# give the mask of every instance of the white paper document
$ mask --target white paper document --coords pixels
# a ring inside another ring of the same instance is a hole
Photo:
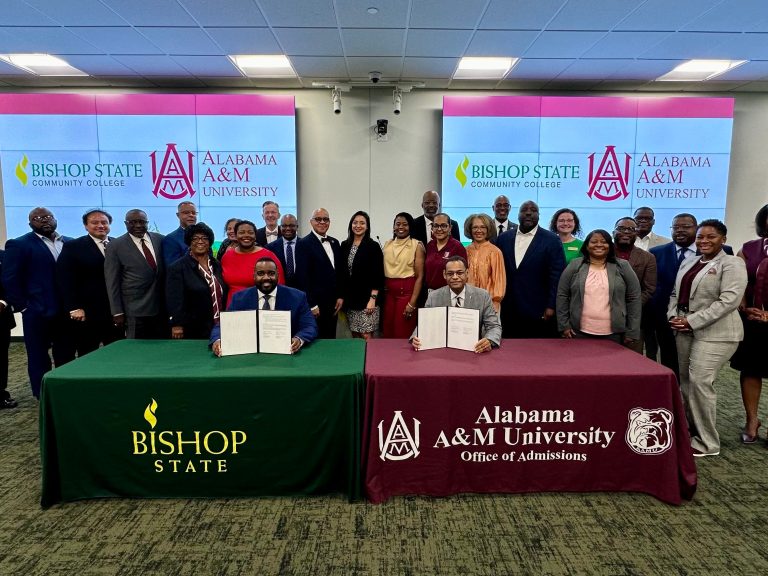
[[[284,354],[291,354],[291,315],[290,311],[265,310],[259,310],[258,334],[259,336],[259,353]]]
[[[447,347],[471,351],[473,351],[478,341],[480,314],[479,310],[468,308],[449,307],[447,322],[448,326],[447,335]]]
[[[417,335],[421,343],[421,350],[437,349],[446,347],[446,334],[447,308],[443,307],[436,307],[434,308],[418,308],[418,316]]]
[[[257,315],[256,311],[235,311],[233,312],[221,312],[220,317],[221,339],[221,344],[222,356],[256,353],[258,352],[257,335]]]

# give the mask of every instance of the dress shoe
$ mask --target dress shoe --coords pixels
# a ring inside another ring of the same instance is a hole
[[[746,432],[746,428],[743,429],[741,433],[741,440],[742,444],[752,444],[757,442],[759,434],[758,433],[762,423],[758,420],[758,424],[755,430],[755,434],[751,435]]]
[[[712,456],[717,456],[721,453],[719,451],[715,452],[708,453],[700,451],[696,449],[693,449],[693,456],[697,458]]]
[[[16,408],[18,405],[17,401],[12,398],[9,398],[11,397],[3,399],[0,403],[0,410],[3,409],[9,409]]]

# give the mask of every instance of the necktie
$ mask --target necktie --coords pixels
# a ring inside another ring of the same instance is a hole
[[[499,226],[498,233],[500,234],[504,232],[504,224],[499,224]]]
[[[263,296],[264,301],[261,309],[264,310],[272,310],[269,300],[270,299],[270,295],[264,295],[264,298]]]
[[[685,259],[686,257],[687,249],[685,248],[680,248],[677,262],[678,266],[679,267]]]
[[[151,268],[155,271],[157,270],[157,264],[155,259],[148,247],[144,238],[142,238],[141,241],[142,249],[144,253],[146,259]]]
[[[321,240],[321,242],[325,243],[326,242],[330,242],[330,239],[326,237],[322,237]]]
[[[461,304],[461,297],[457,296],[456,299],[455,303],[455,307],[462,307]]]
[[[293,241],[289,241],[287,245],[286,257],[287,273],[290,277],[294,274],[295,270],[294,256]]]
[[[107,246],[109,242],[108,240],[101,240],[100,243],[100,247],[103,255],[104,254],[105,254]]]

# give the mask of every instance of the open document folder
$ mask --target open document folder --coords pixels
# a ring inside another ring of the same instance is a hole
[[[222,356],[257,353],[284,354],[291,354],[291,322],[290,311],[264,310],[221,312],[220,317]]]
[[[418,313],[417,335],[421,342],[421,350],[441,348],[452,348],[473,351],[479,339],[480,321],[480,311],[475,309],[452,307],[435,307],[431,308],[419,308]]]

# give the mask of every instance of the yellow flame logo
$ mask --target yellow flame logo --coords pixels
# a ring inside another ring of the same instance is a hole
[[[22,185],[26,186],[28,182],[28,177],[26,173],[25,169],[28,163],[28,157],[24,153],[22,160],[16,165],[15,174],[17,178],[22,184]]]
[[[465,156],[463,161],[459,163],[456,169],[455,174],[457,179],[463,188],[467,182],[466,170],[469,166],[470,162],[467,156]]]
[[[155,415],[158,406],[156,401],[152,398],[151,402],[146,408],[144,412],[144,418],[151,426],[154,429],[157,423],[157,419]]]

